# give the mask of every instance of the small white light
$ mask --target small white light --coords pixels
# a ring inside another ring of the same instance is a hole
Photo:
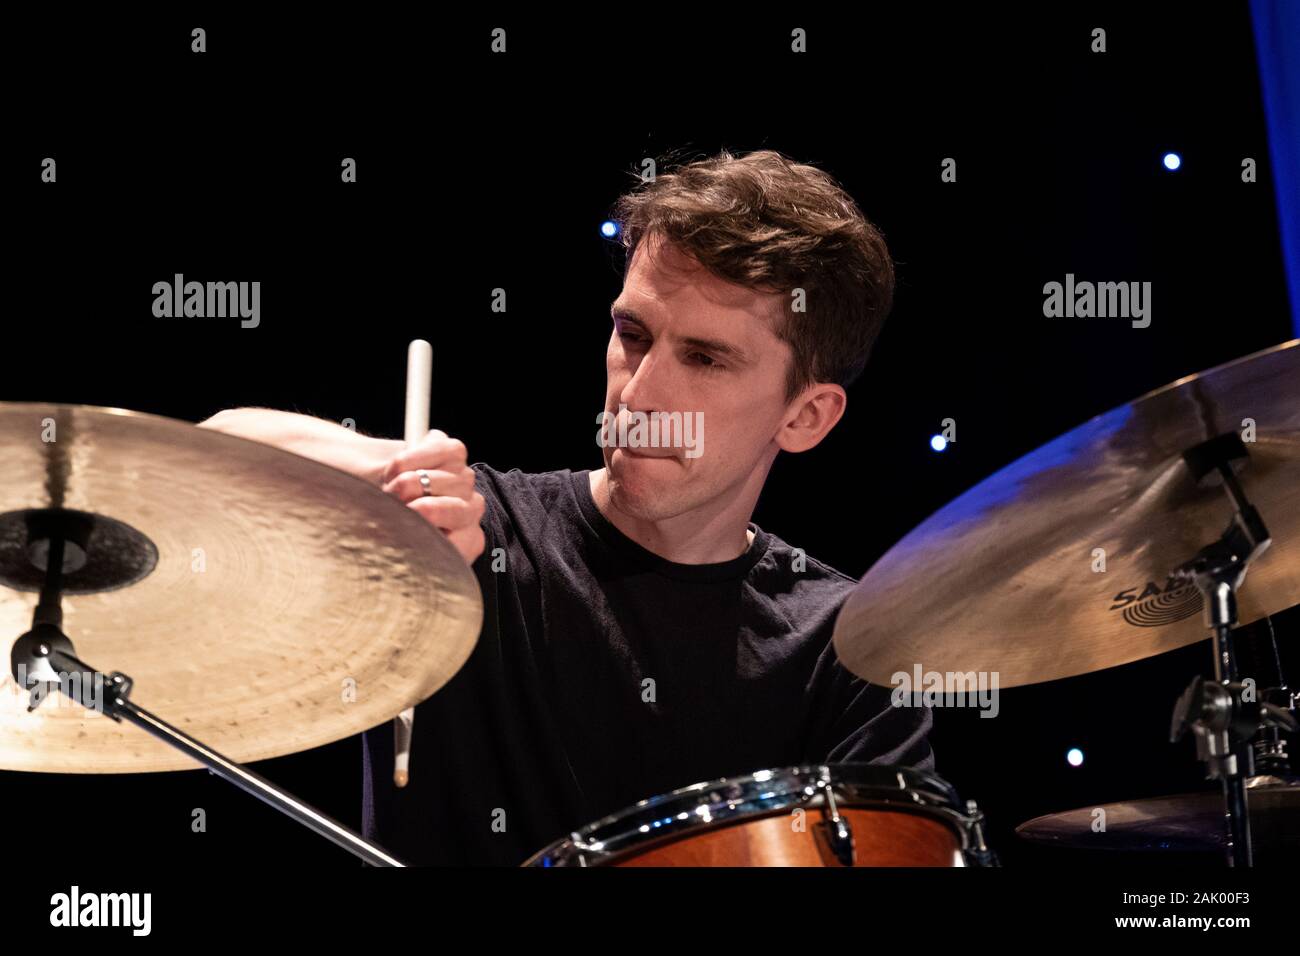
[[[1181,158],[1179,154],[1172,152],[1164,154],[1163,161],[1164,166],[1169,170],[1173,171],[1179,169],[1181,165]]]
[[[1070,765],[1076,767],[1081,766],[1084,761],[1084,755],[1082,750],[1076,747],[1070,749],[1067,753],[1067,760]]]
[[[942,435],[935,434],[931,439],[930,444],[931,448],[936,452],[940,452],[944,451],[948,443],[946,438]]]
[[[611,239],[615,237],[619,234],[619,228],[617,223],[610,220],[603,222],[600,228],[601,234],[606,238]]]

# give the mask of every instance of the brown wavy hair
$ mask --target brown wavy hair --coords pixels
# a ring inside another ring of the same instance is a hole
[[[793,360],[787,379],[787,402],[812,383],[829,382],[847,386],[860,376],[893,302],[894,269],[884,238],[831,176],[816,167],[797,163],[776,151],[760,150],[736,157],[725,149],[716,156],[674,166],[639,185],[616,202],[612,217],[620,224],[626,267],[641,242],[654,233],[719,277],[752,290],[789,295],[796,287],[805,291],[805,312],[795,312],[791,306],[775,331],[792,348]]]

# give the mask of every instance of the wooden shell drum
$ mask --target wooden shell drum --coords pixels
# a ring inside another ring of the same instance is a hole
[[[838,764],[759,771],[751,775],[696,784],[646,800],[581,829],[535,854],[524,866],[899,866],[949,867],[993,865],[995,861],[982,840],[982,816],[973,803],[963,807],[952,787],[936,776],[908,768],[865,764]]]

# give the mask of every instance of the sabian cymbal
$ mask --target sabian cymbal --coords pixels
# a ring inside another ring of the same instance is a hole
[[[838,615],[833,644],[846,667],[868,681],[888,685],[896,673],[997,672],[1000,687],[1052,680],[1128,663],[1207,638],[1197,588],[1169,581],[1169,573],[1222,535],[1233,513],[1222,487],[1198,487],[1180,456],[1185,449],[1226,432],[1246,433],[1249,462],[1237,477],[1272,534],[1272,546],[1252,564],[1238,597],[1242,625],[1300,602],[1300,339],[1185,378],[1084,423],[998,472],[933,514],[885,554],[864,576]]]
[[[1037,817],[1015,828],[1018,836],[1037,843],[1065,847],[1136,851],[1211,851],[1223,849],[1228,843],[1222,791],[1211,791],[1129,801],[1084,808]],[[1267,785],[1247,787],[1252,842],[1258,849],[1293,854],[1300,849],[1300,786],[1279,781]]]
[[[435,692],[464,664],[478,637],[483,609],[476,579],[453,546],[410,508],[362,480],[289,452],[174,420],[117,409],[0,402],[0,579],[0,641],[6,649],[31,626],[37,593],[41,573],[23,562],[23,511],[56,507],[104,516],[90,540],[81,568],[67,572],[63,626],[81,660],[104,671],[120,670],[134,679],[133,700],[233,760],[244,763],[318,747],[382,723]],[[28,697],[6,668],[0,687],[0,769],[106,774],[195,768],[196,762],[131,725],[93,714],[56,692],[28,714]]]

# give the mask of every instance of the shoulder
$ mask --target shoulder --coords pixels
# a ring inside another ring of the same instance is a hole
[[[748,580],[753,598],[773,616],[784,620],[791,631],[820,646],[828,644],[831,629],[840,609],[857,584],[855,579],[775,535],[768,533],[768,544],[764,554],[751,571]]]
[[[832,598],[845,599],[857,584],[857,580],[769,532],[766,552],[754,568],[753,582],[759,590],[777,596]]]
[[[507,539],[518,537],[529,538],[554,534],[557,522],[563,524],[575,522],[577,508],[573,485],[576,475],[569,469],[544,472],[527,472],[517,468],[501,471],[483,463],[471,464],[475,475],[475,488],[486,500],[482,522],[486,532],[495,531]]]
[[[475,473],[477,490],[490,500],[495,499],[502,504],[529,503],[552,506],[559,500],[571,494],[573,475],[571,469],[543,472],[526,472],[518,468],[500,471],[484,463],[475,463],[470,466]]]

